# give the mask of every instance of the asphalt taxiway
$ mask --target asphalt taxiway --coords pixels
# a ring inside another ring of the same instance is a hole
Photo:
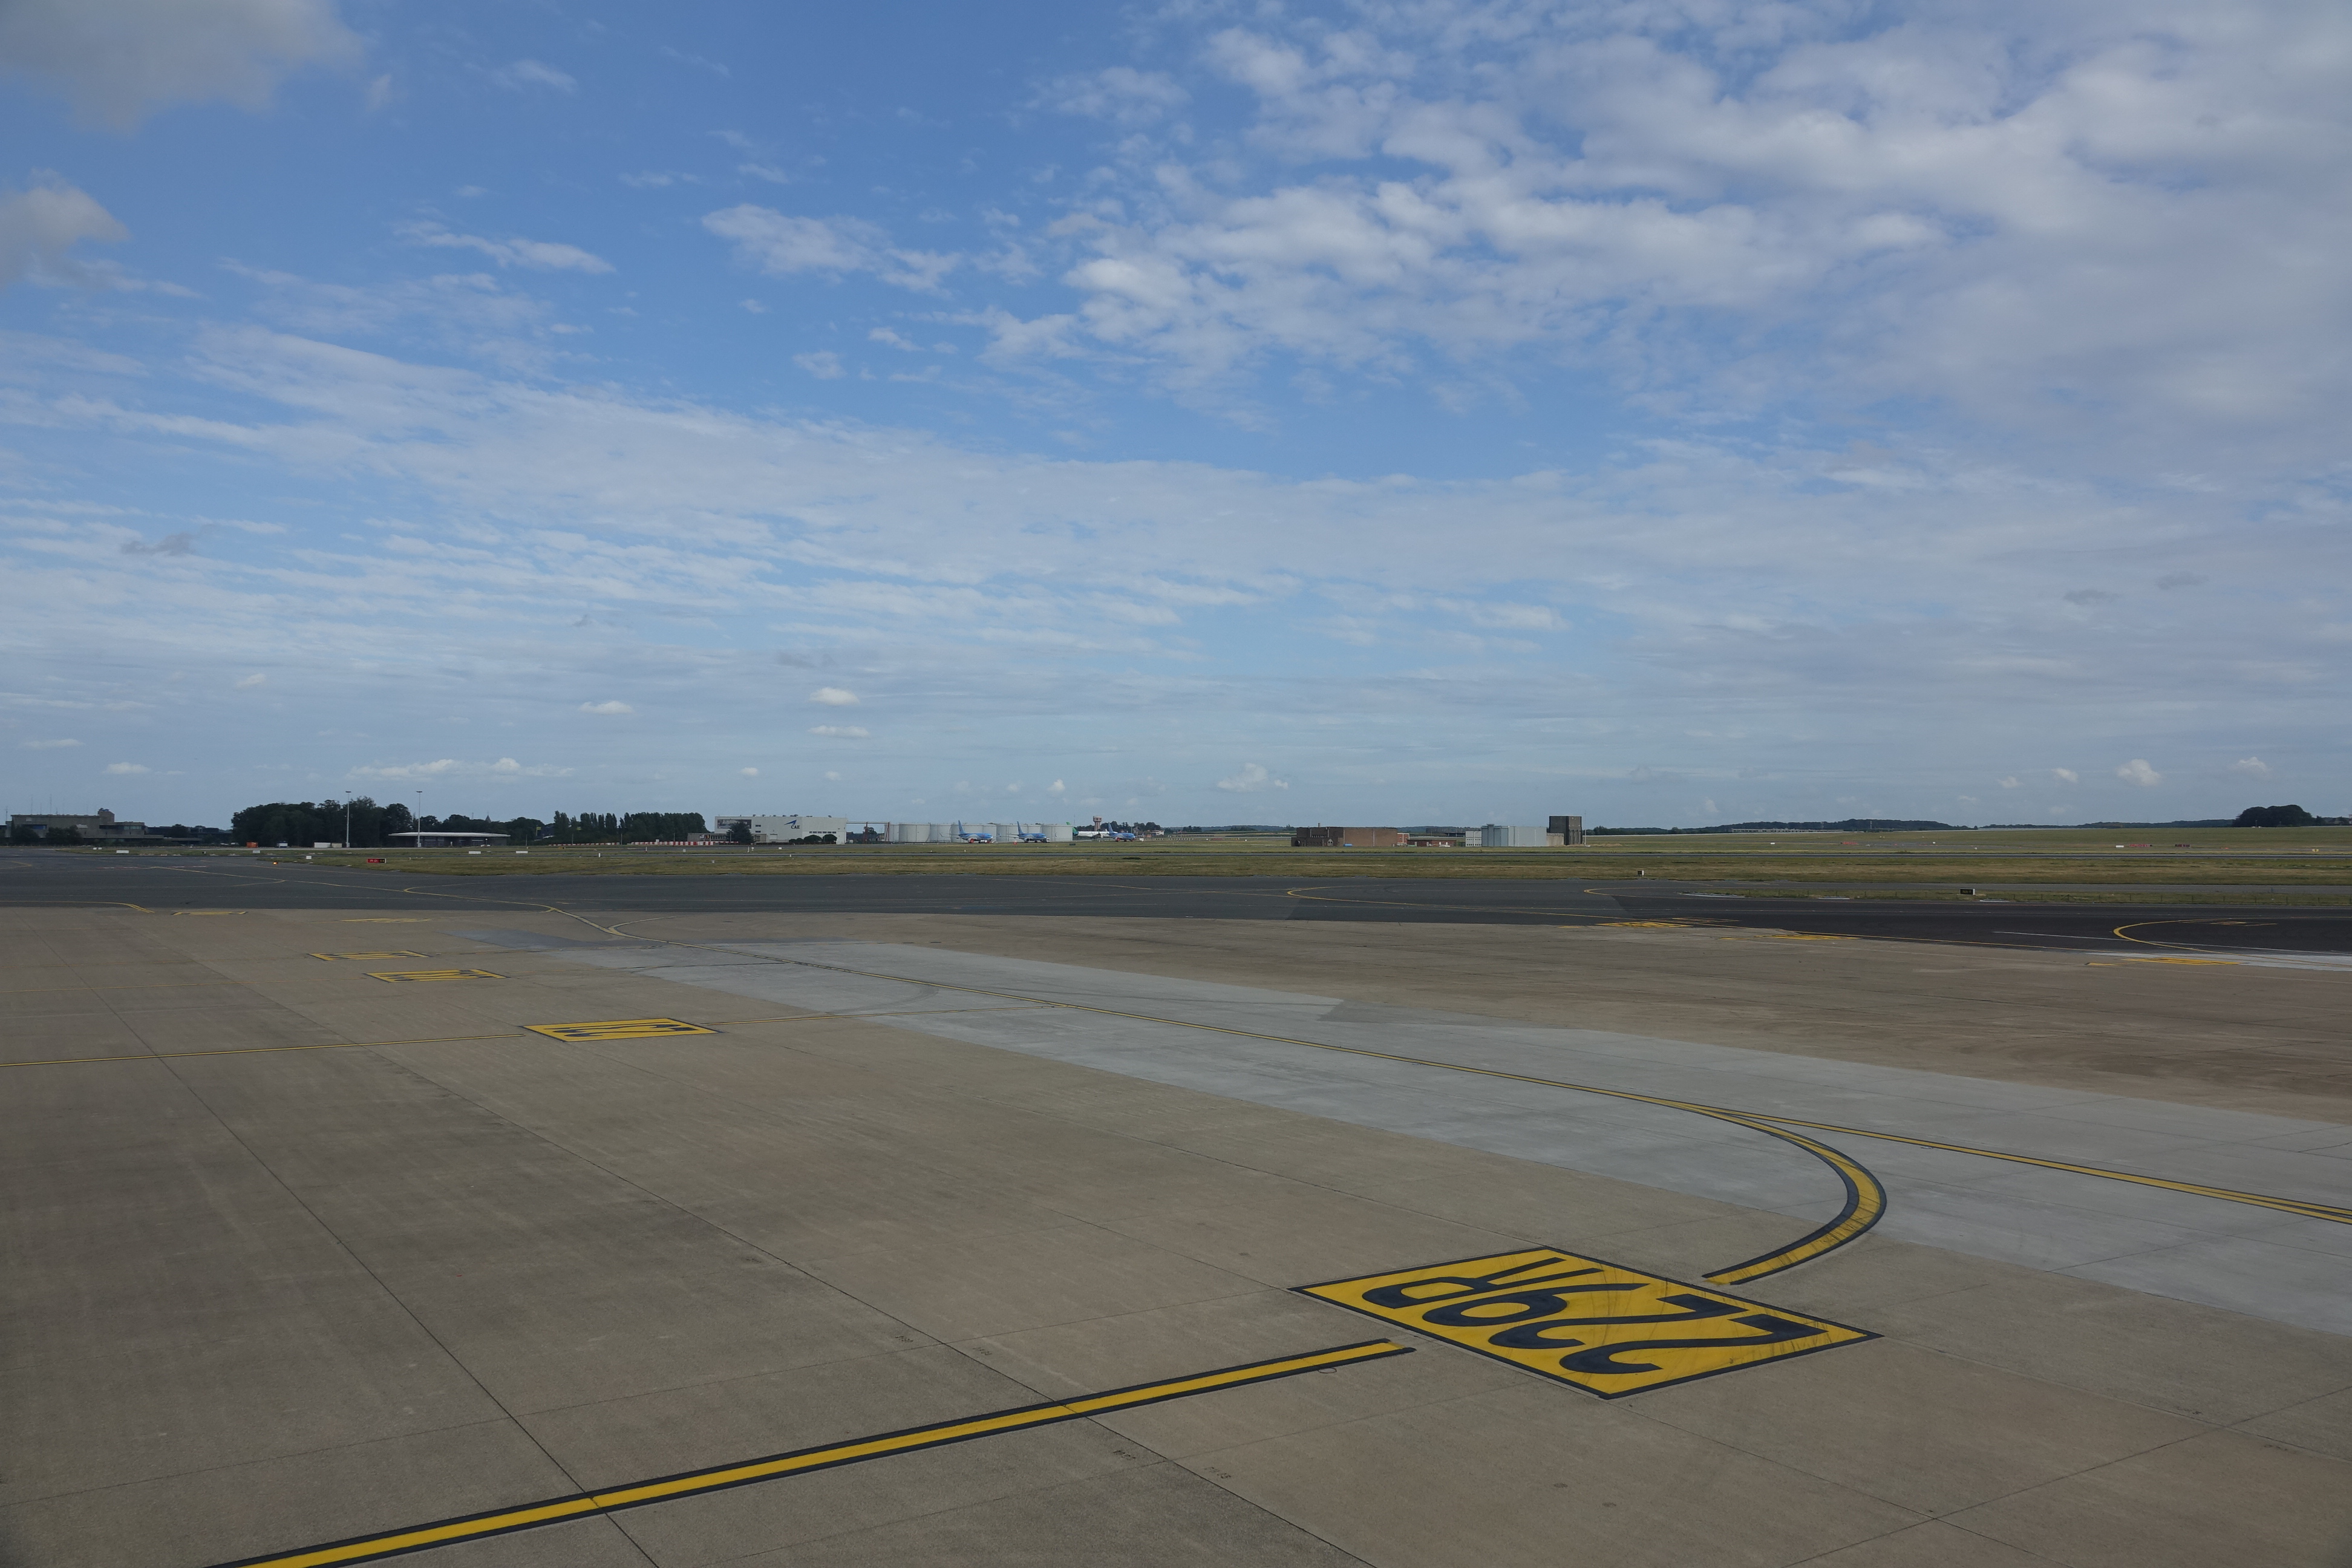
[[[1075,919],[1179,919],[1533,926],[1659,918],[1900,941],[2057,949],[2159,945],[2221,952],[2352,954],[2352,908],[2147,903],[2036,904],[2025,891],[2000,901],[1727,895],[1698,885],[1592,886],[1584,881],[1080,876],[739,874],[421,876],[395,866],[361,870],[267,858],[94,857],[36,850],[0,851],[0,903],[51,907],[331,909],[553,908],[591,913],[620,911],[1058,916]]]

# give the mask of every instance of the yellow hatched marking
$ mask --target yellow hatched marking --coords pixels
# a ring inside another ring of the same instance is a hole
[[[523,1026],[529,1030],[556,1039],[582,1041],[716,1034],[717,1030],[669,1018],[645,1018]]]
[[[361,961],[394,959],[402,957],[423,958],[426,954],[408,950],[348,952],[311,952],[308,955],[321,961]]]
[[[480,969],[442,969],[402,972],[371,972],[371,977],[392,983],[471,980],[482,979],[499,980],[506,976]]]
[[[1410,1348],[1387,1341],[1371,1341],[1076,1398],[872,1436],[585,1493],[225,1564],[219,1568],[333,1568],[467,1540],[520,1531],[578,1517],[657,1502],[1214,1391],[1407,1353]]]
[[[1301,1288],[1301,1293],[1423,1332],[1611,1399],[1878,1337],[1864,1331],[1572,1254],[1537,1248]]]

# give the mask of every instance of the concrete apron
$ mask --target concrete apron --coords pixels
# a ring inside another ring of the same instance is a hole
[[[1795,1235],[1837,1213],[1843,1193],[1828,1168],[1770,1136],[1683,1111],[1592,1094],[1252,1037],[1269,1035],[1958,1144],[2278,1197],[2352,1204],[2352,1130],[2337,1124],[1602,1031],[1543,1028],[1466,1015],[886,943],[816,941],[693,945],[583,945],[512,931],[452,933],[821,1014],[887,1014],[893,1026],[1784,1214]],[[1876,1234],[2337,1333],[2352,1333],[2352,1226],[2161,1188],[1852,1135],[1816,1133],[1874,1172],[1890,1200]]]

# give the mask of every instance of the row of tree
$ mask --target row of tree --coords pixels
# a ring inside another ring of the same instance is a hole
[[[556,814],[552,824],[530,816],[500,820],[457,814],[415,817],[408,805],[396,801],[381,805],[365,795],[341,800],[265,803],[242,809],[234,815],[229,837],[234,843],[301,847],[321,842],[348,843],[353,847],[379,847],[394,843],[394,835],[421,830],[503,834],[518,847],[537,843],[600,844],[684,837],[707,831],[703,814],[662,812]]]

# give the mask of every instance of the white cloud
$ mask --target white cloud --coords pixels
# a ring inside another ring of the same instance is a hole
[[[840,782],[843,776],[838,771],[828,771],[822,774],[824,778],[830,782]]]
[[[1216,782],[1215,787],[1223,792],[1253,793],[1267,789],[1286,790],[1289,786],[1286,781],[1273,777],[1262,763],[1245,763],[1233,774]]]
[[[1039,93],[1034,104],[1064,112],[1103,119],[1128,128],[1150,124],[1189,102],[1190,94],[1169,75],[1121,66],[1057,79]]]
[[[494,781],[568,777],[573,770],[551,764],[522,764],[509,756],[487,763],[445,757],[429,762],[402,764],[369,764],[349,768],[347,775],[354,779],[394,783],[417,783],[449,777]]]
[[[2074,771],[2063,768],[2055,768],[2052,770],[2055,778],[2063,783],[2071,784],[2079,782],[2079,775]]]
[[[107,774],[115,775],[142,774],[151,772],[150,768],[143,764],[123,762],[108,763],[104,771]]]
[[[808,733],[817,736],[845,739],[862,739],[869,737],[869,731],[863,727],[846,726],[821,725],[809,728]]]
[[[576,91],[579,84],[573,77],[559,68],[535,59],[522,58],[490,73],[490,79],[501,86],[519,90],[530,87],[541,87],[568,93]]]
[[[1323,14],[1272,9],[1198,40],[1213,68],[1256,97],[1242,135],[1152,141],[1098,173],[1092,200],[1059,226],[1085,253],[1064,277],[1083,302],[1050,316],[1106,358],[1156,360],[1180,386],[1296,359],[1400,374],[1473,362],[1500,379],[1538,374],[1565,357],[1653,395],[1742,409],[1803,390],[1842,402],[1923,394],[2063,443],[2093,432],[2195,468],[2254,432],[2273,449],[2332,450],[2352,359],[2308,351],[2312,322],[2340,321],[2352,300],[2352,275],[2308,260],[2336,250],[2352,184],[2352,12],[2279,0],[2228,7],[2158,1],[2004,10],[1789,5],[1760,19],[1694,26],[1688,6],[1368,5],[1341,31]],[[1087,112],[1113,110],[1117,98],[1074,78],[1045,94]]]
[[[1047,787],[1046,792],[1049,795],[1060,796],[1066,793],[1066,784],[1062,779],[1057,778]]]
[[[583,702],[580,706],[581,712],[599,715],[625,715],[633,713],[635,710],[630,704],[615,700],[598,702]]]
[[[839,379],[845,374],[837,353],[831,351],[821,351],[793,355],[793,363],[814,377],[822,380]]]
[[[760,770],[755,767],[746,767],[739,770],[740,775],[748,778],[757,778],[760,774]]]
[[[856,272],[870,273],[887,283],[922,292],[940,292],[940,279],[961,262],[959,256],[892,247],[887,231],[867,220],[848,216],[823,218],[789,216],[763,206],[745,204],[706,215],[701,223],[708,232],[733,242],[738,261],[774,277],[808,273],[835,277]]]
[[[14,0],[0,8],[0,67],[48,81],[67,93],[85,120],[128,131],[151,112],[172,103],[225,100],[252,110],[266,108],[279,79],[307,64],[352,64],[362,54],[359,41],[337,18],[331,0]]]
[[[2163,775],[2152,767],[2147,760],[2135,758],[2115,769],[2116,776],[2131,784],[2145,787],[2153,787],[2163,783]]]
[[[907,339],[890,328],[877,327],[869,331],[867,336],[870,341],[911,353],[922,352],[921,345]]]
[[[2014,789],[2021,787],[2021,781],[2013,776],[2002,777],[1999,782],[2000,787],[2005,790]]]
[[[828,686],[820,688],[810,693],[809,700],[824,705],[839,707],[856,705],[861,700],[855,693],[845,689]]]
[[[255,673],[236,679],[234,683],[235,689],[257,689],[267,684],[268,677],[264,673]]]
[[[2258,779],[2267,779],[2272,776],[2273,769],[2257,756],[2249,756],[2230,764],[2230,771],[2235,773]]]
[[[77,739],[63,738],[44,740],[28,740],[19,743],[23,749],[40,751],[80,747],[83,742]]]
[[[43,283],[101,286],[110,279],[105,271],[73,259],[68,251],[80,241],[121,242],[129,238],[129,231],[89,195],[47,175],[23,191],[0,194],[0,289],[23,279]]]
[[[586,250],[565,244],[513,237],[500,240],[452,232],[433,222],[416,222],[401,225],[398,232],[412,243],[430,247],[476,250],[494,259],[500,267],[516,266],[537,270],[570,270],[595,274],[614,272],[612,264]]]

